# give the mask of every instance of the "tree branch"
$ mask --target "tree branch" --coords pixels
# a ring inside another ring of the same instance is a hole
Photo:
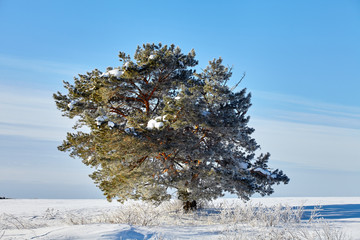
[[[123,113],[120,109],[114,107],[110,107],[110,112],[116,113],[121,115],[122,117],[127,118],[127,115]]]
[[[230,91],[233,91],[241,82],[245,77],[246,76],[246,72],[244,72],[243,75],[236,85],[231,88]]]

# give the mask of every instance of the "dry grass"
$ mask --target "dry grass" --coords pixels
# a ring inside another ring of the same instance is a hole
[[[334,227],[328,222],[322,219],[317,219],[317,213],[319,209],[315,209],[312,213],[310,218],[306,220],[302,220],[304,209],[301,207],[293,207],[281,205],[277,205],[269,207],[259,204],[254,205],[250,203],[246,204],[225,201],[213,203],[203,203],[201,209],[195,212],[185,214],[182,209],[182,202],[173,200],[157,206],[141,202],[129,202],[117,208],[104,212],[79,211],[61,212],[51,208],[46,210],[43,215],[31,218],[22,218],[7,214],[0,215],[0,239],[4,234],[4,230],[9,229],[32,229],[45,226],[64,225],[107,224],[126,224],[150,227],[155,226],[194,226],[198,225],[209,226],[215,231],[219,233],[219,239],[244,239],[309,240],[343,240],[348,239],[342,230]],[[156,239],[166,239],[163,235],[156,235]]]

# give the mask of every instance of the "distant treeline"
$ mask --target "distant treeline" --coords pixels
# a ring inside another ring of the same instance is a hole
[[[5,197],[4,197],[0,197],[0,199],[9,199]]]

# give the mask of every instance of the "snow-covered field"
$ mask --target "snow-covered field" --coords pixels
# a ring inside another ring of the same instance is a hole
[[[180,202],[174,201],[165,203],[157,207],[139,202],[129,202],[122,204],[115,202],[110,203],[105,200],[76,200],[14,199],[0,200],[0,240],[11,239],[360,239],[360,197],[356,198],[256,198],[245,204],[241,201],[236,199],[223,199],[208,203],[203,203],[199,211],[189,214],[184,214]]]

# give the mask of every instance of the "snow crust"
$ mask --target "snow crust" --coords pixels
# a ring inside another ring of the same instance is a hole
[[[155,226],[142,226],[126,224],[83,223],[75,224],[64,222],[63,216],[67,216],[71,219],[75,220],[82,216],[84,221],[97,215],[110,212],[115,212],[124,205],[117,202],[110,203],[105,200],[97,199],[74,199],[70,200],[56,199],[9,199],[5,200],[0,200],[0,236],[1,240],[19,239],[37,239],[41,240],[50,239],[228,239],[226,234],[234,230],[229,229],[229,225],[220,222],[209,225],[202,223],[187,225],[175,222],[169,222],[165,225]],[[253,198],[250,203],[254,206],[261,204],[264,206],[275,206],[278,204],[286,204],[290,206],[303,206],[307,209],[311,210],[311,207],[321,205],[325,210],[319,213],[328,223],[330,230],[343,230],[352,240],[360,239],[360,197],[344,198],[317,198],[293,197],[291,198]],[[238,199],[220,199],[213,202],[216,204],[222,204],[226,200],[228,205],[235,204],[246,204]],[[278,228],[264,227],[246,228],[246,225],[241,225],[241,231],[250,231],[258,228],[268,232],[268,228],[276,230]],[[190,215],[185,218],[195,218],[196,216]],[[314,228],[318,225],[309,225],[310,228]],[[133,215],[129,211],[129,217]],[[304,224],[308,221],[309,220],[304,220]]]

